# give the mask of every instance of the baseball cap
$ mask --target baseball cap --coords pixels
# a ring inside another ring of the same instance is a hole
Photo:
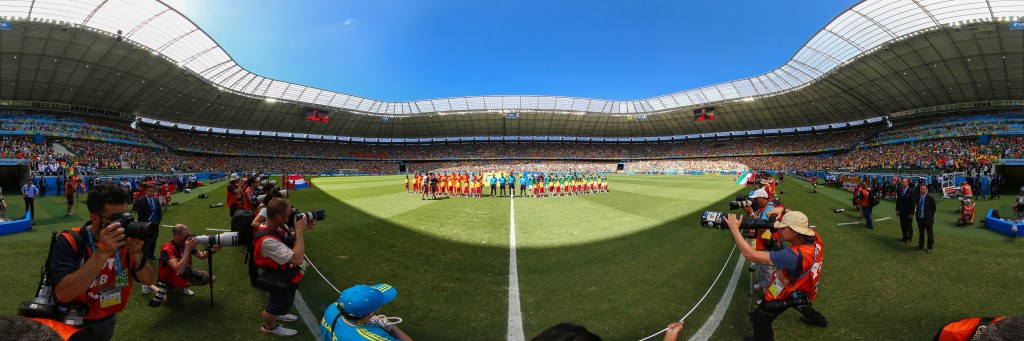
[[[777,228],[788,227],[797,233],[808,236],[814,236],[815,232],[808,227],[808,220],[805,214],[797,211],[790,211],[782,217],[781,221],[777,222],[773,225]]]
[[[766,185],[769,184],[769,181],[765,179],[763,179],[758,182],[762,185]]]
[[[397,292],[395,288],[387,284],[377,284],[372,286],[359,284],[343,290],[337,302],[347,313],[356,317],[364,317],[374,312],[382,306],[396,298]]]
[[[756,189],[750,196],[751,199],[758,198],[769,198],[768,194],[767,193],[764,189]]]

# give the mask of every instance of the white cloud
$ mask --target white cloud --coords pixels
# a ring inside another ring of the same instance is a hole
[[[346,19],[343,25],[346,26],[355,26],[357,25],[357,21],[354,19]]]

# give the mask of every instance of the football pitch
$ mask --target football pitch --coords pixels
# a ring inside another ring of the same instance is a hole
[[[323,309],[337,299],[337,291],[355,284],[391,283],[400,295],[380,313],[403,318],[402,329],[418,340],[505,340],[519,322],[526,340],[555,323],[580,323],[606,340],[637,340],[656,332],[693,309],[681,339],[694,335],[707,322],[720,323],[710,338],[731,341],[750,334],[746,317],[750,276],[737,251],[730,256],[733,245],[729,232],[699,227],[698,221],[703,210],[728,211],[727,201],[750,189],[732,184],[732,176],[676,176],[610,175],[610,193],[548,198],[458,198],[420,201],[420,195],[406,193],[401,176],[313,178],[312,188],[293,192],[292,203],[301,210],[325,209],[328,217],[306,235],[307,255],[325,277],[308,268],[299,293],[314,318],[285,324],[301,333],[296,339],[311,339],[309,326],[316,327]],[[819,296],[814,305],[831,321],[827,328],[805,326],[795,311],[786,312],[774,323],[777,339],[928,339],[945,323],[970,316],[1021,315],[1024,309],[1016,289],[1024,280],[1023,243],[976,226],[954,227],[956,202],[939,199],[935,253],[926,256],[915,245],[899,243],[900,233],[892,202],[885,201],[875,209],[876,229],[866,230],[850,205],[850,193],[824,187],[814,194],[807,183],[792,178],[778,188],[787,207],[805,212],[826,245]],[[265,294],[249,286],[241,247],[226,249],[214,257],[214,272],[218,279],[211,308],[209,288],[199,286],[185,308],[148,308],[149,297],[136,293],[119,317],[116,339],[192,339],[201,337],[225,340],[275,339],[257,332]],[[87,217],[83,207],[78,217],[52,217],[34,231],[0,237],[0,257],[9,261],[0,282],[0,303],[12,316],[19,302],[32,299],[51,230],[69,228]],[[210,203],[223,202],[224,182],[208,186],[209,199],[197,199],[194,194],[175,194],[175,200],[183,204],[169,209],[162,224],[185,223],[197,234],[213,234],[229,228],[227,208],[207,208]],[[1000,200],[977,203],[979,219],[990,207],[1008,213],[1010,196]],[[11,217],[19,214],[21,198],[8,196]],[[46,197],[35,204],[59,207],[61,197]],[[700,305],[695,307],[724,268],[720,279]],[[193,267],[206,270],[206,261],[195,259]],[[162,242],[170,237],[169,228],[161,229]],[[722,298],[732,284],[734,294]]]

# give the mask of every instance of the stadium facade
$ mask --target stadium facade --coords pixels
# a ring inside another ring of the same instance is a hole
[[[393,102],[364,98],[263,77],[247,71],[194,22],[161,1],[85,0],[72,3],[58,0],[13,0],[0,3],[0,63],[0,106],[19,108],[40,108],[99,111],[126,119],[142,116],[146,123],[199,131],[277,136],[345,141],[398,142],[497,140],[546,140],[641,141],[753,135],[836,129],[880,121],[885,117],[946,108],[1019,107],[1024,96],[1024,30],[1016,29],[1024,19],[1024,1],[974,0],[938,1],[905,0],[860,2],[838,15],[810,39],[783,65],[762,75],[645,99],[621,101],[551,96],[477,96]],[[309,110],[329,111],[329,123],[306,123],[305,116]],[[714,119],[695,120],[695,111],[713,108]]]

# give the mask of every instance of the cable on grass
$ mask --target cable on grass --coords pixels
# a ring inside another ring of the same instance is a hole
[[[323,280],[339,294],[342,292],[330,282],[310,260],[308,256],[304,255],[304,258],[306,262],[307,263],[318,273]]]
[[[717,276],[705,293],[701,298],[678,322],[684,322],[695,310],[704,300],[708,296],[719,280],[727,267],[736,249],[736,245],[734,245],[729,255],[724,263],[722,268]],[[656,333],[641,339],[638,341],[645,341],[655,337],[667,331],[669,329],[665,328]]]

